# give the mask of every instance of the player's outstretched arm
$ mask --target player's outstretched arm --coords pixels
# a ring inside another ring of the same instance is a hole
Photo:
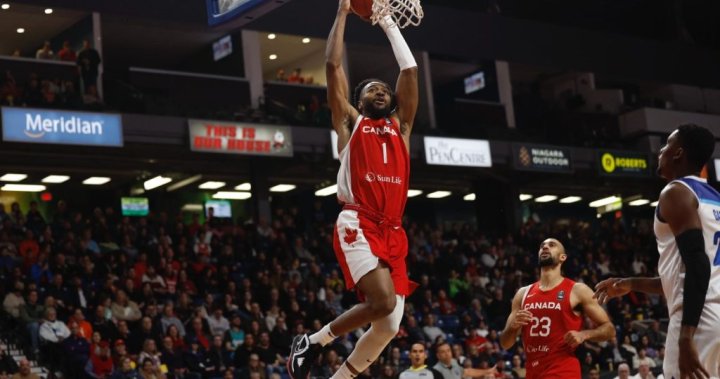
[[[495,366],[488,368],[484,369],[472,368],[464,368],[463,373],[463,377],[480,378],[485,378],[486,376],[490,376],[494,378],[498,372]]]
[[[710,278],[710,262],[706,252],[702,226],[697,210],[699,205],[696,196],[685,186],[678,183],[671,183],[661,192],[659,202],[659,215],[670,227],[674,235],[685,269],[685,273],[682,304],[683,309],[680,335],[678,341],[680,354],[678,363],[681,378],[703,378],[710,376],[699,360],[697,349],[693,338],[703,310]]]
[[[326,49],[326,68],[327,90],[328,103],[331,110],[333,127],[338,134],[338,151],[342,150],[350,139],[352,124],[358,115],[358,111],[348,102],[349,84],[342,64],[344,45],[344,33],[347,16],[350,12],[350,0],[339,0],[339,4],[336,17],[327,42]]]
[[[532,318],[531,312],[521,309],[522,301],[526,291],[530,288],[526,286],[517,291],[513,299],[511,312],[506,322],[506,325],[500,336],[500,344],[505,350],[509,350],[514,345],[519,334],[523,326],[528,324]]]
[[[632,277],[630,278],[609,278],[598,283],[595,287],[595,292],[593,296],[601,304],[606,304],[610,299],[624,296],[632,291],[663,295],[663,291],[660,278],[658,277]]]
[[[593,329],[588,329],[580,331],[570,331],[565,336],[565,342],[573,348],[586,341],[593,341],[597,342],[609,340],[615,336],[616,332],[614,327],[609,317],[606,312],[593,297],[593,290],[583,283],[576,283],[573,288],[571,296],[577,299],[577,304],[581,306],[584,314],[597,326]]]
[[[395,94],[396,98],[397,114],[400,124],[401,133],[407,139],[412,129],[419,102],[418,93],[417,64],[407,43],[401,33],[400,29],[390,16],[386,16],[378,22],[387,36],[401,70],[397,80]]]

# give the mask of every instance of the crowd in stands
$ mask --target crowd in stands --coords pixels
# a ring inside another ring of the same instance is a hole
[[[101,60],[99,53],[91,45],[89,40],[84,40],[82,49],[76,53],[71,47],[69,41],[65,41],[62,49],[55,54],[49,41],[45,41],[42,47],[35,53],[35,58],[39,60],[57,60],[77,63],[77,72],[63,77],[55,75],[40,75],[34,72],[29,72],[21,78],[17,78],[9,69],[3,69],[0,78],[0,105],[13,106],[44,107],[60,109],[84,109],[97,110],[102,109],[102,102],[98,93],[97,84],[98,71]],[[19,50],[15,50],[12,56],[21,57]]]
[[[272,222],[231,221],[211,218],[202,222],[196,213],[190,222],[161,211],[142,218],[121,217],[112,207],[81,211],[61,201],[46,215],[41,214],[35,202],[26,211],[16,203],[7,208],[0,203],[0,296],[3,300],[0,338],[21,345],[27,356],[66,378],[286,378],[285,361],[293,335],[317,330],[357,302],[354,292],[347,291],[332,249],[333,211],[323,209],[319,202],[314,213],[303,214],[296,208],[275,210]],[[408,350],[413,342],[425,343],[431,365],[438,363],[438,348],[449,342],[454,362],[466,367],[498,366],[498,378],[524,378],[524,355],[520,344],[506,352],[497,341],[510,309],[511,298],[518,288],[537,279],[536,255],[540,240],[552,235],[564,241],[570,257],[564,268],[564,275],[592,286],[607,275],[647,274],[655,272],[654,240],[648,223],[626,224],[623,220],[559,221],[536,222],[531,219],[512,235],[487,234],[468,224],[443,226],[405,222],[409,243],[408,267],[411,278],[419,283],[418,289],[409,297],[400,331],[380,358],[359,377],[391,379],[410,366]],[[608,310],[617,329],[618,340],[607,343],[586,342],[577,350],[585,376],[613,373],[625,362],[633,370],[662,367],[665,309],[662,298],[634,295],[609,303]],[[359,333],[339,337],[322,355],[312,377],[329,378],[351,351]],[[18,368],[0,358],[0,375],[24,370],[25,361]]]
[[[276,73],[275,81],[290,83],[295,84],[306,84],[311,85],[315,83],[313,76],[302,76],[302,68],[295,68],[289,76],[288,76],[283,68],[279,68]]]

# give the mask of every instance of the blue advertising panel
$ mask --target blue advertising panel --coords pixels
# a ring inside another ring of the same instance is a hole
[[[102,146],[123,147],[123,137],[121,116],[116,114],[107,114],[25,108],[2,107],[2,131],[3,141],[14,142]]]
[[[231,20],[243,13],[266,1],[267,0],[206,0],[207,11],[208,15],[208,24],[212,26]]]

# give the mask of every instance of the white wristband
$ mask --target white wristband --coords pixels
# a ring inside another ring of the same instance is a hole
[[[403,37],[397,25],[389,15],[382,18],[379,22],[380,25],[387,35],[397,61],[401,70],[403,70],[418,66],[407,43]]]

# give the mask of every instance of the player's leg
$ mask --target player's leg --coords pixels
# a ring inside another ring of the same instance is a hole
[[[338,336],[352,331],[394,313],[398,302],[394,290],[389,268],[382,261],[378,261],[378,266],[361,278],[357,285],[367,300],[363,303],[359,304],[342,314],[329,324],[325,325],[321,330],[309,336],[306,334],[295,337],[291,347],[291,353],[287,363],[288,372],[293,379],[306,379],[309,375],[312,364],[323,347],[331,342]],[[386,328],[382,327],[379,333],[384,337]],[[384,347],[389,340],[382,345],[380,351]],[[402,307],[399,314],[402,315]]]
[[[370,366],[379,356],[392,339],[397,335],[404,312],[404,297],[396,294],[396,304],[392,313],[372,323],[370,328],[358,341],[352,353],[341,367],[331,379],[349,379],[354,378]]]
[[[290,376],[294,379],[306,379],[309,375],[311,366],[323,346],[331,342],[336,336],[344,334],[366,325],[393,312],[396,305],[395,291],[389,267],[372,252],[379,252],[383,249],[377,226],[371,223],[367,223],[354,211],[342,211],[338,218],[334,235],[334,248],[346,280],[357,287],[365,297],[366,301],[353,307],[314,334],[297,336],[293,341],[287,365]],[[350,231],[352,239],[347,235]],[[340,233],[346,233],[341,237]]]
[[[338,336],[352,331],[391,314],[395,310],[397,302],[394,286],[389,267],[383,262],[379,260],[377,268],[371,271],[360,279],[357,286],[366,299],[363,303],[357,305],[336,318],[329,326],[333,335]]]

